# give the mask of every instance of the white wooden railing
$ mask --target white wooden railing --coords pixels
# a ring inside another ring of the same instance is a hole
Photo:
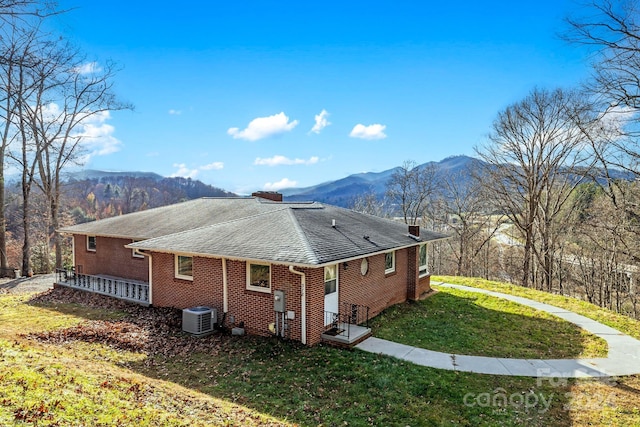
[[[56,284],[73,288],[101,294],[146,305],[149,305],[149,284],[145,282],[122,278],[102,275],[89,275],[76,273],[74,269],[56,269]]]

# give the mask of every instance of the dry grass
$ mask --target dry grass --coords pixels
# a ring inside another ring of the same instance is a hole
[[[171,316],[153,309],[133,308],[81,294],[76,298],[67,294],[57,298],[0,297],[0,425],[122,425],[126,426],[221,425],[321,425],[428,426],[432,425],[499,426],[640,425],[637,396],[640,380],[636,377],[619,379],[614,383],[570,380],[566,382],[454,372],[420,367],[388,357],[321,346],[309,348],[294,343],[272,339],[219,335],[198,339],[183,335],[177,327],[154,329],[154,316],[172,323]],[[142,332],[141,346],[126,347],[133,335]],[[158,330],[167,335],[154,338]],[[596,400],[607,395],[608,401]]]

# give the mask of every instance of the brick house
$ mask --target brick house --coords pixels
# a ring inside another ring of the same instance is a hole
[[[241,327],[248,333],[262,335],[277,334],[312,346],[325,338],[346,336],[349,343],[358,338],[351,328],[394,304],[418,299],[430,290],[430,277],[427,267],[428,244],[447,236],[393,221],[317,202],[283,202],[279,193],[255,193],[252,197],[234,198],[204,198],[64,228],[59,231],[73,234],[73,270],[59,272],[56,284],[75,287],[161,307],[186,308],[205,305],[215,309],[220,327]],[[279,299],[283,305],[275,305]]]

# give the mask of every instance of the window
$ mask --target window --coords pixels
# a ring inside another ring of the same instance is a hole
[[[189,256],[177,255],[175,257],[175,277],[180,279],[193,280],[193,269],[192,271],[193,263],[193,258]]]
[[[419,248],[419,275],[420,277],[424,276],[428,274],[427,249],[427,245],[425,244],[421,244]]]
[[[137,258],[144,258],[144,255],[137,251],[138,250],[134,248],[133,250],[132,248],[132,257]],[[132,240],[132,243],[138,242],[140,240]]]
[[[90,251],[96,251],[96,236],[87,236],[87,250]]]
[[[269,293],[271,291],[270,278],[270,264],[247,263],[247,289],[261,292],[265,292]]]
[[[395,271],[395,251],[391,251],[393,252],[387,252],[385,255],[385,274],[391,273]]]
[[[326,266],[324,272],[325,294],[326,295],[336,292],[337,288],[337,269],[335,264],[331,266]]]

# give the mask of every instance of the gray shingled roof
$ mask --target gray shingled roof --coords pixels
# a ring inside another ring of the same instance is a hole
[[[291,209],[319,263],[323,264],[342,259],[359,257],[368,254],[415,245],[423,242],[441,239],[448,236],[420,229],[420,242],[409,236],[407,224],[325,204],[324,209]],[[334,219],[336,226],[331,226]]]
[[[206,198],[70,227],[60,230],[72,233],[139,239],[146,239],[129,245],[129,247],[153,251],[257,260],[315,266],[419,244],[421,242],[446,238],[447,236],[422,229],[420,242],[410,236],[405,224],[333,206],[316,203],[280,203],[251,198],[218,199]]]
[[[282,209],[283,204],[262,199],[244,198],[202,198],[171,205],[104,219],[63,228],[58,231],[70,233],[112,237],[131,238],[137,240],[152,238],[194,229],[231,220],[255,215],[269,211]],[[305,202],[296,205],[314,206],[314,203]]]

